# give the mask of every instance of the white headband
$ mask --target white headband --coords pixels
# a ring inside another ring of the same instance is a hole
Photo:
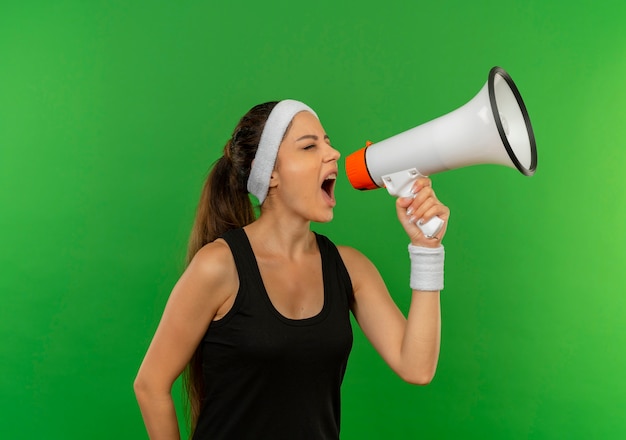
[[[304,103],[293,100],[283,100],[276,105],[271,112],[265,124],[251,169],[247,184],[247,188],[249,192],[256,196],[261,205],[266,198],[268,191],[271,174],[274,168],[278,150],[286,131],[295,115],[302,111],[308,111],[317,117],[316,113]]]

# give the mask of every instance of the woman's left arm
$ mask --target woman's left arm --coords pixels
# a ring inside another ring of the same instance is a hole
[[[428,384],[434,376],[439,356],[441,329],[440,294],[439,290],[412,290],[412,298],[408,318],[404,316],[391,297],[377,269],[364,255],[352,248],[340,247],[340,251],[353,283],[355,301],[353,307],[354,316],[368,339],[388,364],[401,378],[410,383],[422,385]],[[415,187],[415,198],[401,198],[396,201],[398,217],[409,237],[412,245],[419,248],[440,249],[442,239],[445,233],[450,211],[438,201],[427,178],[417,180]],[[435,215],[445,221],[436,238],[427,238],[415,224],[419,220],[426,222]]]

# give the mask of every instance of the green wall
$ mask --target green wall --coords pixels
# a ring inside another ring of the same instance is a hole
[[[240,116],[252,105],[270,99],[295,98],[315,107],[335,146],[346,156],[369,140],[380,140],[451,111],[477,94],[493,65],[503,66],[515,79],[529,110],[538,143],[539,165],[535,177],[526,178],[510,168],[480,165],[433,176],[439,196],[453,211],[447,238],[446,288],[443,294],[443,341],[439,368],[434,382],[424,389],[402,383],[378,357],[358,329],[343,389],[343,439],[570,438],[624,438],[626,434],[625,230],[626,94],[626,7],[623,1],[600,2],[529,0],[465,2],[343,2],[339,0],[311,2],[4,1],[0,6],[0,435],[8,439],[132,439],[146,436],[131,385],[170,290],[182,270],[186,241],[203,179]],[[406,238],[394,218],[393,199],[382,190],[360,194],[341,178],[334,222],[314,227],[339,243],[358,247],[378,265],[399,305],[406,311],[409,302]]]

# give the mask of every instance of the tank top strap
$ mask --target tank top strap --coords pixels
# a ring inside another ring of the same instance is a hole
[[[337,287],[346,295],[342,297],[347,300],[347,304],[350,308],[353,304],[354,298],[353,289],[350,277],[346,267],[336,246],[330,239],[323,235],[315,233],[322,258],[325,276],[327,276],[329,280],[338,281],[339,285]]]
[[[263,282],[257,264],[253,251],[247,236],[243,228],[227,230],[221,237],[226,241],[230,248],[234,259],[237,270],[240,283],[240,292],[245,292],[250,287],[262,288]]]

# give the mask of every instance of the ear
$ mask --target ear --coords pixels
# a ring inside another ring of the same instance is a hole
[[[278,186],[279,178],[279,176],[275,168],[270,175],[269,188],[272,188]]]

